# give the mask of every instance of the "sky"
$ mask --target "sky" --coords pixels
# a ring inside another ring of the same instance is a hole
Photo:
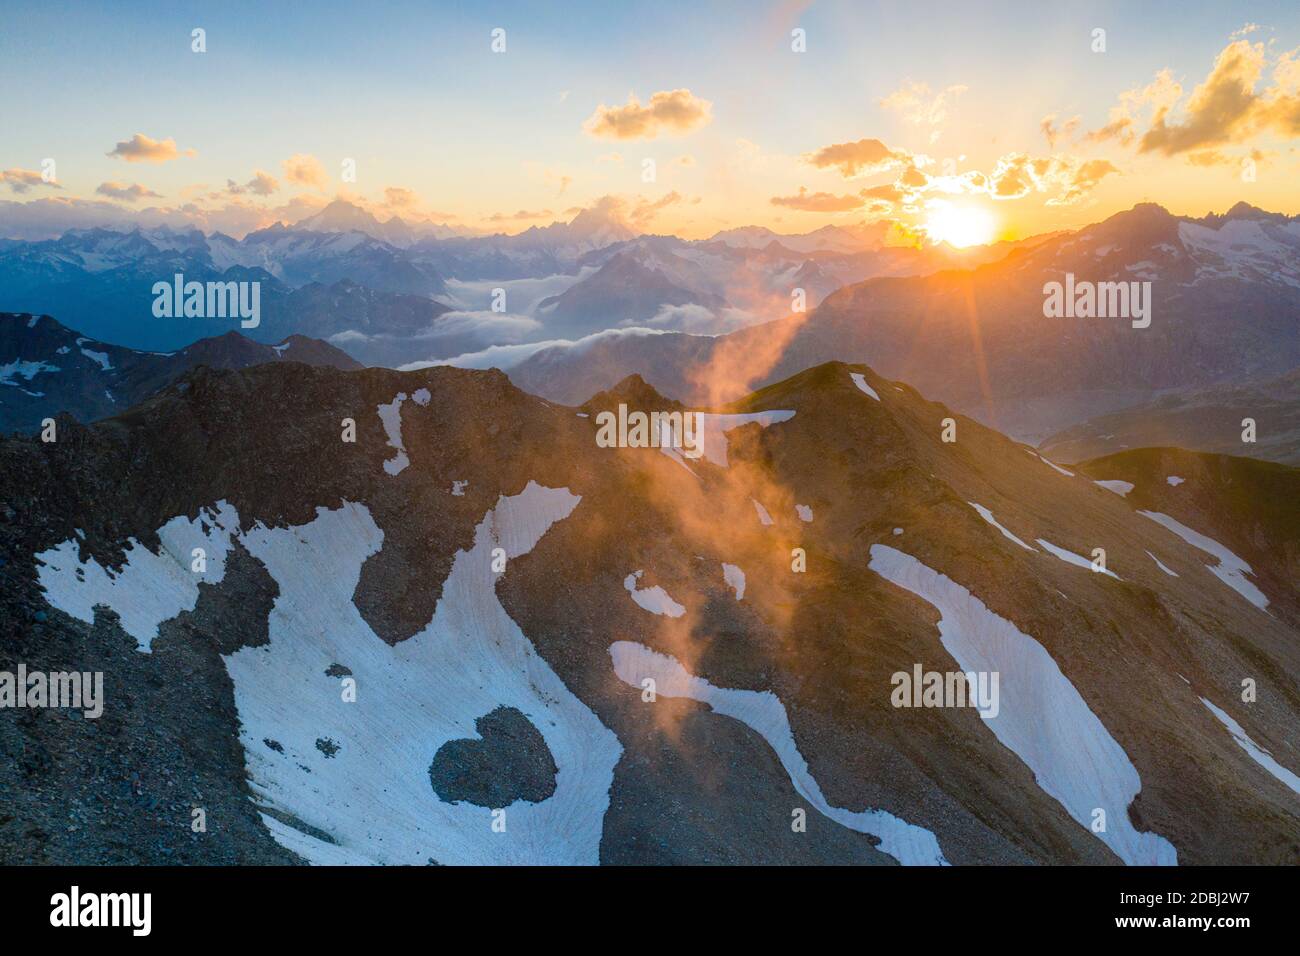
[[[946,238],[961,244],[1082,226],[1146,200],[1198,217],[1243,200],[1274,211],[1300,214],[1300,4],[1290,3],[525,3],[104,4],[41,2],[7,17],[0,39],[0,76],[7,92],[0,117],[0,235],[23,236],[120,219],[189,223],[234,234],[303,218],[337,196],[356,201],[379,216],[444,222],[460,230],[518,232],[599,204],[643,231],[703,238],[730,227],[759,224],[785,233],[888,219],[903,241]],[[202,29],[204,52],[195,52],[194,30]]]

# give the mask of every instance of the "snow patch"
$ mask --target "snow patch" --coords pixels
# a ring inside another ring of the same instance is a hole
[[[1133,483],[1120,480],[1099,480],[1094,483],[1105,489],[1123,497],[1133,490],[1135,486]]]
[[[407,398],[406,392],[399,392],[391,403],[378,405],[377,410],[387,436],[388,444],[396,450],[396,455],[383,463],[384,470],[390,475],[396,476],[409,465],[409,459],[403,445],[401,426],[401,406]]]
[[[109,358],[106,352],[93,351],[82,347],[80,350],[83,355],[99,364],[102,370],[107,371],[112,369]]]
[[[974,502],[968,502],[980,515],[985,521],[993,526],[1002,533],[1002,535],[1026,550],[1033,552],[1035,548],[1027,544],[1001,524],[997,520],[989,509]]]
[[[1089,559],[1057,546],[1039,537],[1036,542],[1049,552],[1064,562],[1090,570],[1094,569],[1092,563]],[[1117,580],[1121,580],[1118,576],[1108,569],[1104,569],[1097,572],[1111,577]]]
[[[685,612],[685,607],[673,600],[663,588],[657,585],[647,589],[638,589],[638,583],[643,575],[643,570],[638,570],[628,575],[624,581],[624,586],[638,606],[652,613],[672,617],[681,617]]]
[[[1202,696],[1201,701],[1230,732],[1236,742],[1259,764],[1273,776],[1296,793],[1300,795],[1300,777],[1283,766],[1273,757],[1269,751],[1261,747],[1252,740],[1232,717]]]
[[[795,416],[795,410],[773,410],[743,414],[725,414],[699,413],[700,435],[696,435],[696,440],[702,442],[702,454],[704,458],[721,467],[728,467],[728,447],[727,432],[750,422],[757,422],[764,428],[789,420]]]
[[[38,579],[48,603],[85,623],[93,623],[95,605],[106,605],[118,613],[123,630],[136,640],[139,650],[149,653],[160,624],[196,606],[199,582],[215,584],[223,580],[231,533],[238,532],[239,520],[235,508],[222,499],[213,509],[202,509],[196,519],[177,516],[158,529],[160,548],[156,554],[133,538],[126,541],[124,566],[116,573],[100,565],[93,557],[83,563],[79,559],[79,546],[72,538],[36,555]],[[195,547],[204,549],[205,571],[192,570]]]
[[[1074,477],[1074,473],[1069,471],[1062,467],[1052,462],[1040,455],[1036,455],[1040,460],[1062,474],[1069,477]]]
[[[881,401],[880,397],[872,387],[867,382],[863,373],[851,373],[851,376],[856,386],[862,391],[877,401]]]
[[[808,523],[812,522],[814,517],[812,508],[808,505],[796,504],[795,508],[798,518],[803,522]]]
[[[743,599],[746,587],[746,578],[743,570],[734,564],[723,563],[722,567],[725,582],[735,590],[736,601],[739,601]]]
[[[1163,564],[1153,553],[1149,551],[1144,552],[1155,562],[1159,569],[1169,576],[1177,578],[1179,575]]]
[[[757,512],[761,524],[768,527],[774,523],[767,509],[759,502],[755,499],[751,498]]]
[[[851,811],[829,805],[795,743],[786,710],[778,697],[771,692],[722,688],[689,673],[676,658],[658,653],[637,642],[619,641],[609,646],[615,672],[624,683],[639,689],[646,678],[655,680],[655,694],[673,698],[683,697],[707,704],[714,712],[740,721],[762,736],[775,752],[796,791],[824,816],[850,829],[880,837],[879,849],[905,865],[947,865],[936,838],[929,830],[907,822],[883,810]]]
[[[907,554],[879,543],[871,547],[870,569],[933,605],[942,614],[938,626],[942,643],[964,672],[999,672],[1001,690],[998,715],[984,719],[995,737],[1029,766],[1040,789],[1058,801],[1077,822],[1091,833],[1094,808],[1106,809],[1108,830],[1095,835],[1129,865],[1175,865],[1176,849],[1160,835],[1135,831],[1127,810],[1141,788],[1140,777],[1128,757],[1043,646],[1007,620],[995,614],[966,589]]]
[[[1250,565],[1216,541],[1187,527],[1169,516],[1157,512],[1139,511],[1138,513],[1159,523],[1191,545],[1219,559],[1219,564],[1215,566],[1207,565],[1207,569],[1261,610],[1266,609],[1269,603],[1268,598],[1243,575],[1253,573]]]
[[[1184,483],[1185,479],[1178,476],[1169,476],[1165,479],[1170,486],[1177,486]]]

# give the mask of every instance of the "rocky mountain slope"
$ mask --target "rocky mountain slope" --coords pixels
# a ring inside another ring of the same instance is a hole
[[[258,343],[234,331],[199,341],[173,353],[145,352],[95,341],[68,328],[48,315],[0,313],[0,433],[12,431],[37,432],[43,420],[65,411],[83,423],[121,413],[199,364],[220,369],[237,369],[268,362],[290,361],[342,369],[361,368],[354,359],[325,342],[295,334],[274,345]]]
[[[1039,445],[1044,454],[1058,461],[1073,462],[1110,454],[1126,449],[1165,446],[1251,457],[1295,465],[1300,464],[1300,368],[1280,377],[1250,384],[1175,391],[1150,402],[1091,419],[1049,437]],[[1243,421],[1250,418],[1255,423],[1254,442],[1243,441]]]
[[[705,415],[699,458],[675,449],[599,446],[604,411],[671,409],[642,381],[623,382],[579,409],[537,399],[492,370],[349,371],[278,362],[230,372],[199,367],[133,410],[87,427],[62,417],[57,441],[0,440],[0,669],[104,671],[104,716],[89,721],[58,710],[0,710],[0,859],[6,862],[621,863],[1300,863],[1299,601],[1293,560],[1271,554],[1294,539],[1296,470],[1279,465],[1248,489],[1238,463],[1175,462],[1197,504],[1185,507],[1156,484],[1167,463],[1098,462],[1073,472],[863,366],[822,364]],[[897,679],[916,670],[1000,675],[996,707],[897,706]],[[1128,497],[1094,481],[1129,480]],[[206,810],[206,832],[191,828],[195,809]]]

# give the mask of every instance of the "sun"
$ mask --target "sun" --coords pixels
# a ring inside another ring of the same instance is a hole
[[[924,225],[924,230],[931,241],[936,243],[945,242],[958,248],[990,243],[995,234],[995,219],[988,210],[975,206],[957,206],[946,203],[931,210]]]

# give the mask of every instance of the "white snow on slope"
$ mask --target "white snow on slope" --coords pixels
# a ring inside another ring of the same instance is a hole
[[[757,512],[760,523],[764,526],[769,526],[774,523],[767,509],[759,502],[755,499],[751,499]]]
[[[662,587],[657,585],[647,589],[638,589],[638,583],[643,574],[643,570],[638,570],[625,577],[624,586],[636,604],[649,612],[670,617],[681,617],[685,612],[685,608],[672,599]]]
[[[863,373],[851,373],[851,376],[856,386],[862,391],[877,401],[881,401],[879,396],[871,386],[867,382]]]
[[[1117,494],[1123,497],[1133,490],[1135,485],[1129,482],[1120,480],[1099,480],[1094,482],[1096,484],[1107,490]]]
[[[17,382],[13,380],[17,376],[29,381],[36,375],[42,372],[59,372],[60,368],[41,361],[29,361],[15,360],[0,366],[0,384],[17,386]]]
[[[103,370],[107,371],[112,369],[107,353],[81,348],[80,351],[86,357],[98,363]]]
[[[773,749],[796,790],[823,815],[847,828],[880,837],[879,849],[906,865],[947,865],[937,840],[930,830],[909,823],[883,810],[852,811],[830,806],[812,775],[794,740],[787,713],[780,699],[770,692],[722,688],[691,674],[673,657],[661,654],[635,642],[619,641],[609,646],[615,673],[625,683],[640,690],[643,679],[654,678],[656,695],[689,698],[709,705],[714,712],[741,721],[762,736]]]
[[[390,475],[396,476],[409,465],[409,459],[403,445],[401,425],[401,407],[407,396],[405,392],[399,392],[392,402],[377,406],[377,412],[382,422],[390,446],[396,450],[396,455],[383,463],[384,470]]]
[[[365,624],[351,599],[365,558],[379,550],[384,536],[364,506],[348,503],[334,512],[318,508],[317,519],[302,527],[283,529],[254,528],[244,539],[251,553],[265,564],[281,590],[270,616],[270,644],[238,651],[225,659],[232,678],[252,789],[261,802],[331,836],[332,844],[263,816],[274,837],[312,863],[455,864],[595,864],[615,766],[623,750],[615,737],[554,673],[498,602],[490,550],[502,546],[512,559],[530,551],[550,526],[569,515],[580,499],[564,489],[548,489],[531,482],[518,497],[501,498],[477,526],[472,549],[457,553],[432,620],[420,633],[392,647]],[[430,787],[429,768],[440,746],[453,739],[478,739],[475,720],[501,706],[519,708],[542,735],[559,769],[554,795],[539,803],[517,801],[506,808],[507,833],[493,833],[491,811],[465,802],[443,803]],[[342,702],[338,680],[324,674],[333,662],[349,667],[357,682],[357,701]],[[334,740],[339,750],[329,758],[316,747],[316,739]],[[264,737],[280,743],[283,754],[266,747]]]
[[[746,578],[743,570],[734,564],[723,563],[722,566],[725,582],[734,589],[736,597],[738,601],[743,599],[746,587]]]
[[[1169,476],[1165,479],[1170,486],[1177,486],[1183,483],[1185,479],[1178,476]]]
[[[790,420],[796,413],[792,410],[771,410],[759,412],[740,414],[724,414],[702,413],[700,417],[700,427],[702,434],[703,457],[721,467],[728,467],[727,451],[728,447],[727,432],[750,422],[756,422],[765,428],[775,424]],[[700,435],[695,440],[700,441]]]
[[[1159,569],[1169,576],[1177,578],[1179,575],[1163,564],[1153,553],[1148,550],[1147,553],[1157,565]]]
[[[1040,455],[1036,455],[1040,460],[1054,469],[1058,472],[1068,477],[1074,477],[1074,473],[1069,471],[1062,467],[1052,462]]]
[[[161,547],[157,555],[133,538],[125,546],[125,564],[119,573],[113,574],[92,558],[81,564],[78,543],[72,538],[36,556],[38,578],[48,602],[78,620],[93,624],[95,606],[103,603],[119,614],[122,628],[136,640],[140,650],[148,653],[161,623],[195,607],[199,582],[219,583],[223,578],[230,533],[238,530],[238,514],[224,499],[212,509],[203,509],[194,521],[179,515],[157,530]],[[206,571],[192,571],[195,547],[205,550]],[[79,568],[84,579],[76,577]]]
[[[1201,701],[1230,732],[1236,742],[1259,764],[1273,776],[1296,793],[1300,795],[1300,777],[1280,764],[1269,751],[1261,747],[1252,740],[1232,717],[1202,696]]]
[[[1091,560],[1055,545],[1039,537],[1037,543],[1056,557],[1065,562],[1092,571],[1093,567]],[[1109,576],[1117,580],[1121,580],[1117,575],[1108,569],[1103,569],[1098,572]]]
[[[1096,835],[1128,865],[1175,865],[1176,849],[1160,835],[1135,831],[1127,810],[1141,788],[1140,777],[1129,759],[1041,643],[991,611],[966,589],[907,554],[885,545],[872,545],[869,567],[886,579],[931,603],[942,614],[938,626],[942,643],[964,672],[999,672],[1001,688],[999,713],[984,721],[1000,741],[1029,766],[1041,790],[1056,799],[1079,824],[1090,831],[1095,807],[1106,810],[1108,830]]]
[[[800,520],[806,523],[812,522],[814,517],[812,508],[808,505],[796,504],[796,512]]]
[[[1261,610],[1266,609],[1269,603],[1268,598],[1252,583],[1243,576],[1253,571],[1247,563],[1216,541],[1187,527],[1171,517],[1158,512],[1140,511],[1138,513],[1151,519],[1162,525],[1194,547],[1219,559],[1219,564],[1215,566],[1207,565],[1207,569]]]
[[[1007,538],[1026,550],[1033,552],[1035,548],[1027,544],[997,521],[991,511],[985,507],[974,502],[968,502],[980,515],[985,521],[993,526]]]
[[[431,391],[427,388],[420,388],[412,393],[412,400],[418,405],[422,406],[427,406],[431,400]]]

